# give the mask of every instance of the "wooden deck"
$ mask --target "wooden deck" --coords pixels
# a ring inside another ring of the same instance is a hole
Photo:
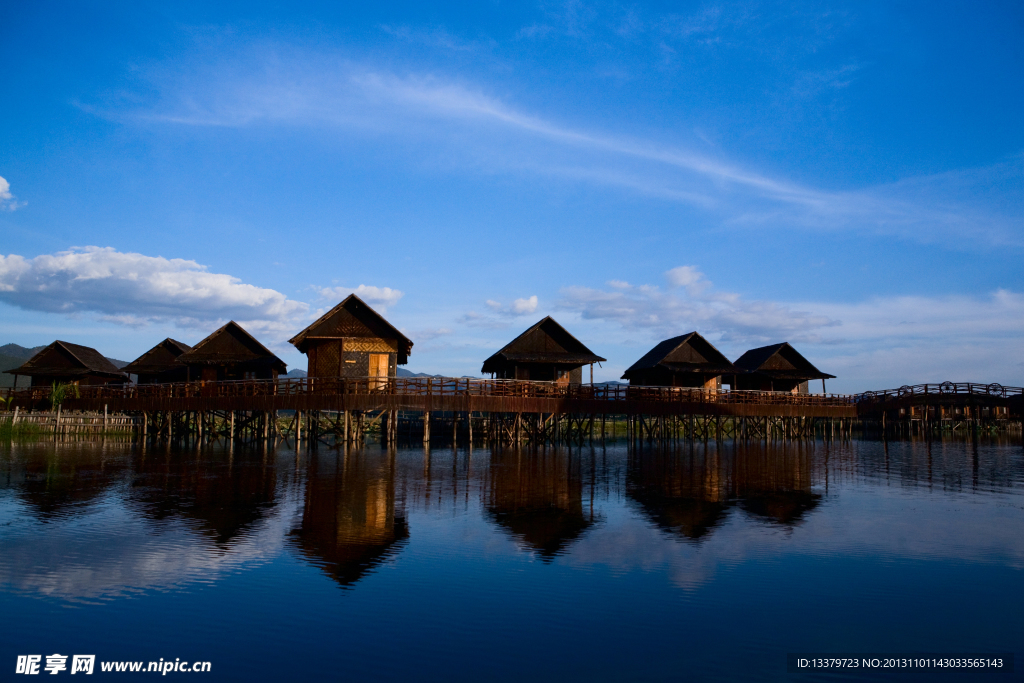
[[[549,382],[455,378],[394,378],[322,379],[318,378],[179,383],[155,385],[81,386],[77,397],[64,400],[64,410],[129,412],[178,411],[378,410],[578,414],[640,414],[656,416],[677,415],[856,418],[858,396],[748,391],[723,391],[667,387],[637,387],[626,385],[577,385]],[[7,391],[11,407],[37,408],[46,403],[50,390],[47,386]]]

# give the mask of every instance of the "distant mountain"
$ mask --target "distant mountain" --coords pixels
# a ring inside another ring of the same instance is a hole
[[[425,373],[413,373],[410,371],[403,368],[397,368],[396,375],[398,377],[440,377],[440,375],[433,375]]]
[[[286,374],[282,377],[291,378],[305,378],[309,375],[306,370],[296,368],[291,370]]]
[[[10,343],[0,346],[0,355],[13,357],[27,360],[46,347],[42,346],[28,348],[23,347],[17,344]]]

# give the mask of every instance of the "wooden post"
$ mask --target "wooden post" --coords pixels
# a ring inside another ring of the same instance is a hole
[[[346,410],[347,411],[343,411],[343,440],[347,445],[350,440],[349,436],[350,432],[350,411]]]
[[[295,422],[295,440],[297,448],[301,438],[302,417],[302,411],[296,411]]]
[[[423,438],[423,443],[429,443],[430,439],[430,411],[425,411],[423,419],[424,423]]]
[[[104,404],[104,414],[103,431],[106,432],[108,431],[108,404]]]
[[[19,406],[15,406],[14,415],[13,414],[11,425],[12,423],[12,428],[17,423],[19,410]]]
[[[468,439],[470,448],[472,447],[473,441],[473,432],[472,411],[467,411],[468,423]]]
[[[55,418],[55,435],[60,433],[61,409],[62,406],[59,403],[57,407],[57,412]]]
[[[229,417],[229,441],[232,442],[234,441],[235,433],[235,411],[231,410]]]

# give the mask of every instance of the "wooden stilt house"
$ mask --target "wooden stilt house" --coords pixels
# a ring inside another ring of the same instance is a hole
[[[92,348],[62,341],[56,341],[40,351],[20,367],[4,371],[15,376],[15,383],[18,376],[30,376],[32,386],[48,386],[54,384],[71,383],[81,385],[95,385],[127,382],[127,375],[96,350]]]
[[[598,356],[568,332],[551,317],[545,317],[520,335],[484,362],[481,372],[490,373],[497,379],[511,379],[582,384],[582,367],[607,360]]]
[[[788,342],[748,350],[734,363],[744,374],[738,375],[738,388],[750,390],[790,392],[796,394],[808,394],[810,380],[821,380],[823,394],[825,390],[825,379],[836,377],[819,370],[791,346]]]
[[[189,381],[207,381],[273,379],[286,372],[286,364],[232,320],[186,352],[178,356],[177,362],[187,367]]]
[[[178,361],[179,357],[193,348],[181,342],[168,338],[159,343],[151,349],[125,367],[122,371],[137,377],[136,382],[140,384],[150,384],[183,382],[188,381],[188,367]]]
[[[353,294],[348,297],[289,341],[308,358],[308,376],[312,378],[364,377],[385,378],[396,376],[397,366],[407,364],[413,343],[367,304]]]
[[[714,389],[720,389],[723,375],[731,376],[737,372],[735,366],[709,342],[696,331],[661,342],[625,371],[621,379],[628,379],[631,385],[648,386],[669,386]]]

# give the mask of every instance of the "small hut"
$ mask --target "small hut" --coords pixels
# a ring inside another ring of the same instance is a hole
[[[353,293],[289,341],[308,358],[308,376],[318,378],[355,377],[396,377],[397,365],[407,364],[413,343]]]
[[[738,388],[752,390],[790,392],[796,394],[807,394],[809,381],[820,379],[822,383],[822,392],[826,391],[824,380],[835,376],[820,371],[792,347],[788,342],[747,350],[734,364],[744,372],[738,378]]]
[[[187,367],[189,380],[217,381],[224,380],[275,379],[286,372],[286,364],[232,320],[187,351],[178,356],[177,362]]]
[[[4,371],[15,376],[15,383],[18,376],[30,376],[32,386],[46,386],[55,383],[72,383],[78,385],[98,385],[114,383],[124,383],[127,379],[126,375],[95,349],[62,341],[56,341],[40,351],[18,368]]]
[[[713,389],[720,389],[722,375],[734,375],[737,371],[734,365],[708,341],[695,331],[688,334],[662,341],[623,373],[622,379],[627,379],[631,385],[648,386],[668,386]]]
[[[123,371],[131,375],[137,375],[137,384],[149,384],[183,382],[188,381],[188,367],[178,361],[179,357],[193,348],[181,342],[167,338],[125,367]]]
[[[551,381],[570,384],[582,384],[582,367],[607,360],[596,355],[567,331],[551,317],[545,317],[485,361],[482,368],[482,373],[492,373],[495,378],[541,381]]]

